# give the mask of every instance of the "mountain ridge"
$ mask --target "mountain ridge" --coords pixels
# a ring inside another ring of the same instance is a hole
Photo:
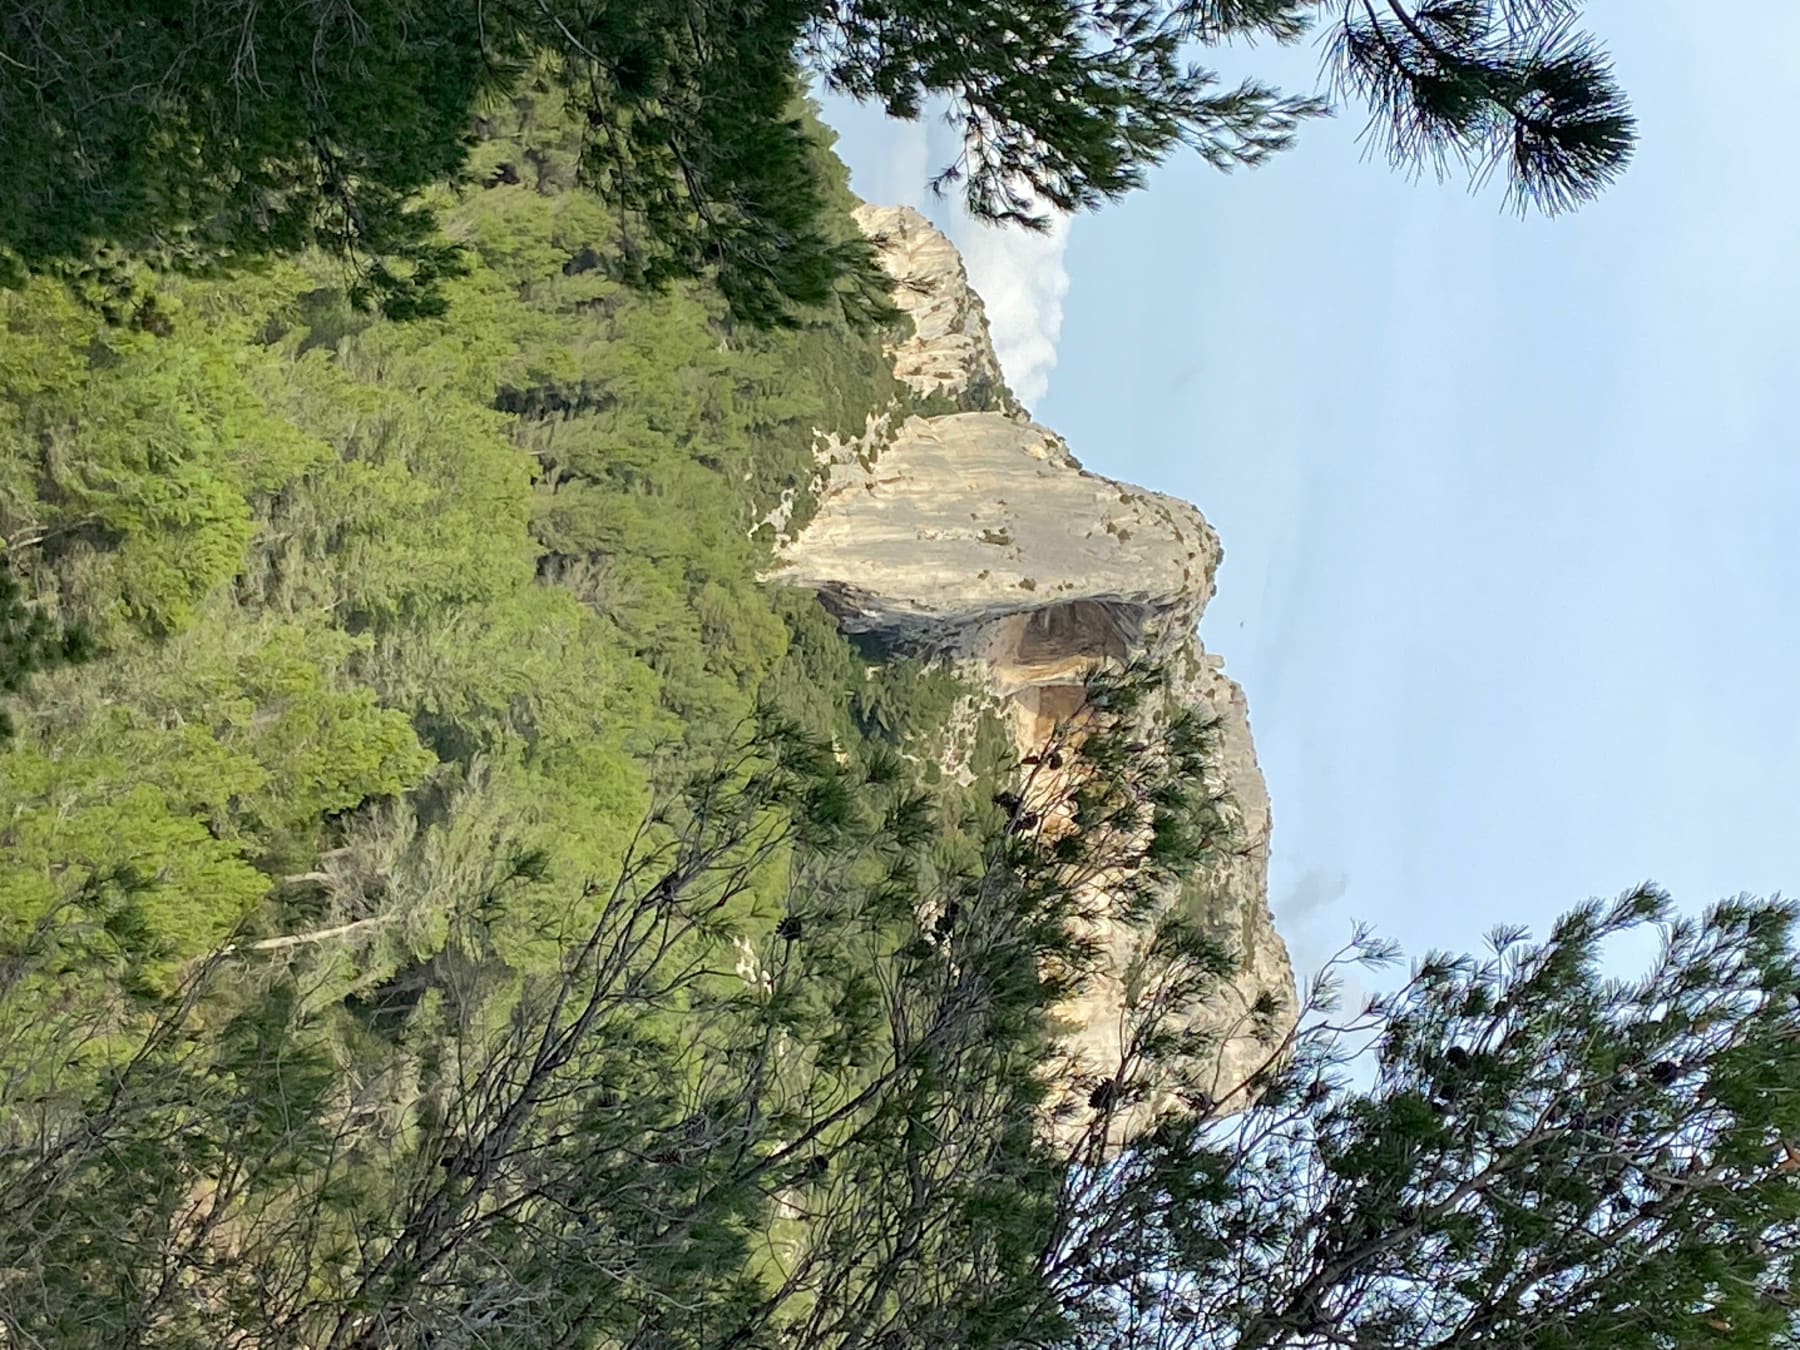
[[[821,442],[816,510],[802,527],[778,539],[771,579],[816,593],[844,630],[944,657],[975,679],[1011,726],[1018,755],[1029,759],[1081,705],[1083,682],[1094,672],[1146,661],[1164,674],[1163,710],[1191,709],[1214,729],[1210,789],[1224,801],[1236,835],[1231,855],[1209,863],[1169,903],[1192,904],[1206,929],[1232,952],[1238,967],[1189,1027],[1212,1040],[1217,1055],[1213,1099],[1229,1107],[1250,1100],[1244,1086],[1268,1058],[1271,1030],[1277,1039],[1293,1025],[1297,1009],[1293,968],[1269,910],[1267,873],[1272,817],[1243,692],[1197,633],[1224,554],[1218,536],[1196,506],[1085,470],[1057,434],[1033,421],[1004,385],[980,300],[951,241],[913,209],[864,206],[855,219],[874,241],[913,331],[890,346],[896,374],[926,411],[872,418],[864,438]],[[1105,1074],[1125,1056],[1120,1030],[1127,972],[1145,935],[1143,924],[1107,915],[1086,935],[1106,952],[1101,975],[1059,1009],[1065,1048],[1092,1073]],[[1134,1109],[1116,1112],[1112,1127],[1122,1142],[1167,1103],[1151,1084]],[[1071,1135],[1087,1128],[1085,1114],[1056,1128]]]

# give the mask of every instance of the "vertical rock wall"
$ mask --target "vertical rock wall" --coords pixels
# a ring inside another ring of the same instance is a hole
[[[1004,388],[980,303],[950,242],[914,210],[864,207],[858,220],[878,244],[915,332],[893,350],[896,372],[921,398],[965,410],[907,418],[861,453],[822,456],[824,485],[813,520],[780,547],[773,579],[815,590],[847,629],[943,653],[979,674],[1012,721],[1022,756],[1080,704],[1082,679],[1095,668],[1148,654],[1172,676],[1170,697],[1200,711],[1218,727],[1213,772],[1238,829],[1237,850],[1187,888],[1204,899],[1207,925],[1235,949],[1239,971],[1202,1012],[1198,1025],[1217,1036],[1214,1099],[1239,1104],[1238,1087],[1269,1052],[1249,1030],[1249,1007],[1267,992],[1281,1004],[1277,1027],[1291,1025],[1296,1003],[1293,972],[1266,902],[1271,807],[1256,758],[1244,694],[1202,645],[1197,630],[1221,557],[1220,541],[1200,513],[1188,503],[1087,473],[1053,432],[1030,421]],[[1108,955],[1108,971],[1060,1010],[1067,1048],[1092,1075],[1110,1075],[1119,1063],[1123,971],[1139,932],[1124,921],[1103,916],[1092,935]],[[1161,1103],[1155,1091],[1116,1122],[1123,1137]]]

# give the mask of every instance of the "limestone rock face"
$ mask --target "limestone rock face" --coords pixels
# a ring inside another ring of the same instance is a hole
[[[1282,1034],[1296,1021],[1297,995],[1293,968],[1267,902],[1271,809],[1264,779],[1255,756],[1245,696],[1240,686],[1223,673],[1221,658],[1205,653],[1189,630],[1166,633],[1163,658],[1174,677],[1173,698],[1212,717],[1217,738],[1207,786],[1226,794],[1237,833],[1233,854],[1203,869],[1190,881],[1208,905],[1205,920],[1213,936],[1235,953],[1238,965],[1233,977],[1208,1004],[1197,1024],[1217,1036],[1217,1050],[1204,1064],[1209,1095],[1225,1110],[1241,1109],[1253,1099],[1244,1085],[1269,1059],[1272,1047],[1254,1033],[1253,1004],[1267,992],[1282,1004],[1273,1027]],[[1101,1068],[1118,1062],[1121,1051],[1119,1010],[1124,998],[1121,975],[1140,935],[1128,925],[1103,919],[1097,935],[1110,953],[1108,972],[1091,984],[1062,1014],[1069,1025],[1068,1042],[1088,1062]],[[1154,1090],[1116,1122],[1120,1135],[1127,1137],[1169,1103],[1165,1093]]]
[[[1020,641],[1039,651],[1070,641],[1053,635],[1072,604],[1111,606],[1121,616],[1198,607],[1208,594],[1220,553],[1217,538],[1199,513],[1185,503],[1084,472],[1051,431],[995,411],[908,418],[877,459],[835,465],[812,522],[781,552],[781,580],[821,591],[851,631],[878,631],[935,645],[967,645],[972,629],[1012,616],[1038,616]]]
[[[877,243],[883,265],[894,279],[894,302],[913,321],[914,335],[891,352],[896,376],[921,395],[943,394],[956,399],[981,390],[1004,391],[1004,378],[989,335],[983,302],[970,286],[962,260],[950,241],[913,208],[863,206],[856,211],[857,225]]]
[[[821,455],[825,483],[813,520],[779,547],[773,579],[816,591],[846,629],[941,654],[978,673],[1011,719],[1021,754],[1028,753],[1081,704],[1083,679],[1097,667],[1152,655],[1172,677],[1169,697],[1201,712],[1218,727],[1212,786],[1224,790],[1238,834],[1236,851],[1187,889],[1205,898],[1205,922],[1236,951],[1240,970],[1200,1015],[1201,1028],[1217,1037],[1214,1099],[1233,1107],[1248,1100],[1239,1087],[1269,1055],[1268,1045],[1251,1033],[1249,1009],[1266,992],[1278,1000],[1277,1032],[1292,1024],[1297,1002],[1291,965],[1266,903],[1270,808],[1241,689],[1200,643],[1197,630],[1222,554],[1216,534],[1194,506],[1086,472],[1057,436],[1011,408],[909,417],[858,453]],[[876,240],[916,332],[893,351],[897,371],[917,392],[959,396],[1000,380],[982,311],[951,243],[914,211],[864,207],[858,221]],[[1120,1064],[1124,968],[1142,933],[1121,919],[1102,918],[1092,935],[1109,955],[1109,969],[1061,1010],[1065,1045],[1091,1075],[1111,1075]],[[1145,1097],[1115,1122],[1122,1139],[1164,1104],[1153,1086]],[[1077,1118],[1056,1128],[1067,1133],[1086,1126]]]

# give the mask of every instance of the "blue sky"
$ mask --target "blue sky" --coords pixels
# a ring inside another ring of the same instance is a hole
[[[1042,239],[982,230],[922,194],[926,169],[946,156],[945,129],[897,126],[866,110],[827,101],[858,191],[869,200],[920,204],[956,235],[993,315],[1003,361],[1033,409],[1092,469],[1194,500],[1222,533],[1227,559],[1201,634],[1245,686],[1276,815],[1272,900],[1299,962],[1309,966],[1364,918],[1412,951],[1471,948],[1501,920],[1543,927],[1567,904],[1654,877],[1692,907],[1730,893],[1800,890],[1800,297],[1799,8],[1785,1],[1733,5],[1730,25],[1709,21],[1711,7],[1642,0],[1588,6],[1637,107],[1643,143],[1633,168],[1602,200],[1570,218],[1522,221],[1456,184],[1414,183],[1361,156],[1356,110],[1306,128],[1298,148],[1258,172],[1223,177],[1191,158],[1158,169],[1146,191]],[[1311,88],[1316,53],[1259,48],[1218,62]]]

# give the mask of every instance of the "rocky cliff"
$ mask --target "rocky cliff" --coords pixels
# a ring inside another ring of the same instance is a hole
[[[856,211],[856,222],[879,246],[884,266],[894,280],[895,299],[911,321],[914,334],[891,350],[896,375],[923,396],[941,394],[965,401],[987,390],[1003,391],[1006,383],[990,338],[983,302],[970,286],[960,257],[951,241],[914,209],[864,205]],[[1000,400],[1013,407],[1010,394]]]
[[[1293,971],[1266,904],[1270,809],[1241,690],[1203,648],[1197,630],[1222,555],[1217,535],[1189,504],[1086,472],[1055,433],[1033,422],[1004,389],[982,308],[952,244],[914,210],[864,207],[858,221],[877,242],[914,333],[893,350],[896,372],[925,403],[964,410],[881,421],[859,444],[823,447],[818,511],[804,528],[781,542],[775,578],[816,591],[846,629],[937,652],[977,673],[1012,722],[1021,754],[1028,753],[1082,701],[1081,680],[1097,666],[1151,655],[1171,674],[1171,696],[1199,710],[1218,726],[1213,772],[1240,833],[1234,855],[1187,888],[1202,895],[1209,925],[1237,950],[1239,973],[1205,1010],[1203,1023],[1219,1042],[1215,1098],[1241,1102],[1237,1087],[1269,1052],[1250,1032],[1248,1010],[1265,992],[1273,995],[1290,1025],[1295,1004]],[[1092,935],[1109,955],[1109,972],[1063,1009],[1067,1046],[1098,1076],[1119,1063],[1123,970],[1140,932],[1107,917]],[[1160,1104],[1153,1093],[1118,1124],[1124,1133]]]

